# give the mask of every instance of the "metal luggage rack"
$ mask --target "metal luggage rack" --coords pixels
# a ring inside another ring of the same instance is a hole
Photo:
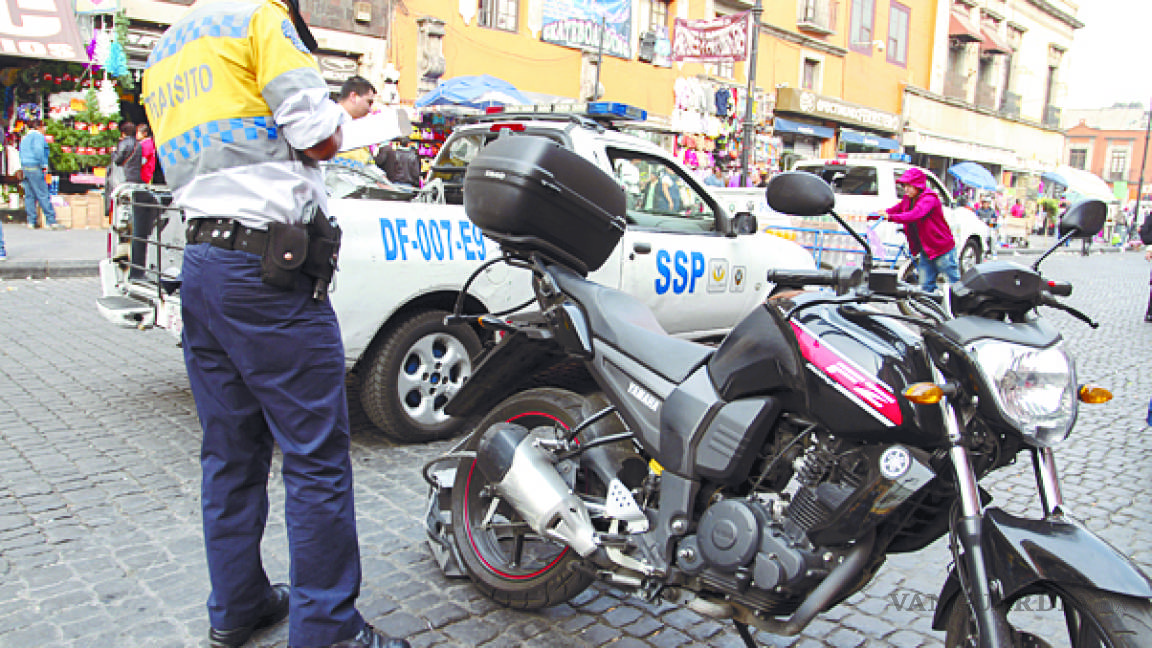
[[[171,193],[166,186],[129,183],[117,187],[113,195],[113,209],[111,226],[117,237],[118,246],[114,251],[113,259],[128,271],[137,270],[158,284],[163,283],[163,252],[182,253],[184,246],[184,220],[182,208],[171,206]],[[148,234],[141,236],[134,229],[134,221],[138,210],[143,210],[140,215],[151,220]],[[133,258],[132,243],[143,243],[143,259]],[[175,212],[181,215],[178,220],[166,219],[161,216],[167,212]],[[148,195],[157,202],[140,202],[139,195]],[[130,247],[126,252],[118,247],[125,244]],[[170,232],[169,241],[165,241],[165,231]],[[149,259],[154,257],[157,263],[149,265]]]

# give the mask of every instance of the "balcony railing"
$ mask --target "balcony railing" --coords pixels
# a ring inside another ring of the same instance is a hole
[[[1049,105],[1045,107],[1042,123],[1045,126],[1056,128],[1060,127],[1061,113],[1061,108]]]
[[[828,0],[802,0],[798,4],[797,26],[799,30],[825,35],[834,33],[832,18],[832,14]]]

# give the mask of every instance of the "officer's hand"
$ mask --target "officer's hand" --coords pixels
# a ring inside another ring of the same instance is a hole
[[[339,151],[342,140],[342,128],[338,128],[332,135],[313,146],[303,151],[303,153],[314,160],[321,161],[332,159]]]

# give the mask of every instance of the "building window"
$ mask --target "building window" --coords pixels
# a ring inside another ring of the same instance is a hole
[[[850,46],[853,50],[863,53],[871,54],[874,29],[875,0],[852,0],[851,9],[849,34]]]
[[[1124,180],[1127,174],[1128,166],[1128,149],[1124,148],[1115,148],[1110,151],[1109,168],[1110,180]]]
[[[803,89],[815,91],[820,91],[821,87],[821,60],[805,57],[803,61],[803,65],[801,73],[801,85]]]
[[[907,49],[909,37],[910,9],[904,5],[897,2],[892,2],[890,7],[889,18],[887,52],[887,62],[902,66],[907,66]]]
[[[514,32],[518,32],[518,0],[479,0],[479,26]]]
[[[668,3],[661,0],[640,0],[639,7],[639,31],[642,33],[655,30],[661,27],[668,27]]]
[[[1071,149],[1069,153],[1069,166],[1078,169],[1087,170],[1087,149]]]

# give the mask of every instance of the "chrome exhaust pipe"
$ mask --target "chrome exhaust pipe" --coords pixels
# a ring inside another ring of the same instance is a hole
[[[583,557],[593,554],[598,548],[590,516],[583,502],[575,495],[556,469],[551,456],[536,446],[526,427],[510,423],[497,423],[488,428],[477,447],[477,466],[499,494],[520,514],[534,531],[540,535],[566,544]]]

